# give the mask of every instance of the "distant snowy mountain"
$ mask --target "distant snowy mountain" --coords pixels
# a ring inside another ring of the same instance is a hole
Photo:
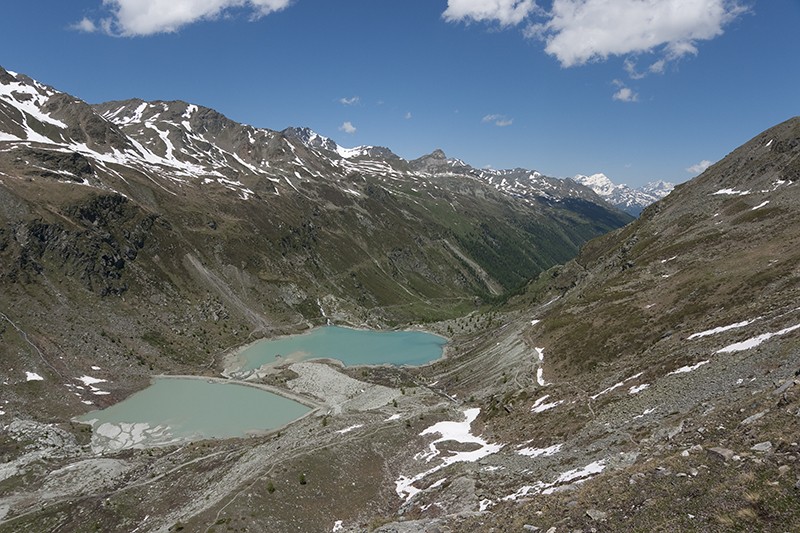
[[[674,184],[662,181],[652,182],[638,188],[631,188],[624,184],[614,184],[605,174],[599,173],[590,176],[576,175],[572,180],[590,188],[609,203],[622,210],[634,216],[638,216],[645,207],[663,198],[674,189]]]

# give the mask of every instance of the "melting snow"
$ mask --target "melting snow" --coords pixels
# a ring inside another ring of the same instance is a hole
[[[758,346],[772,337],[784,335],[800,328],[800,324],[794,326],[788,327],[776,332],[763,334],[725,347],[717,351],[716,353],[728,353],[747,350]]]
[[[767,205],[771,201],[767,200],[756,206],[751,209],[752,210],[756,210],[761,208]]]
[[[443,478],[435,482],[429,486],[429,489],[433,489],[438,487],[444,484],[445,483],[447,478]]]
[[[634,416],[633,418],[634,420],[640,418],[641,418],[654,412],[655,412],[655,408],[648,408],[650,409],[646,409],[642,414]]]
[[[42,376],[34,372],[27,372],[26,370],[26,381],[43,381],[44,379]]]
[[[336,431],[336,432],[341,434],[345,434],[359,428],[363,427],[363,424],[357,424],[350,426],[341,430]]]
[[[438,465],[413,477],[401,476],[396,480],[396,493],[407,502],[421,490],[414,487],[414,483],[452,464],[460,462],[474,462],[498,452],[505,445],[501,444],[490,444],[480,437],[471,434],[471,425],[480,413],[480,408],[464,410],[465,420],[461,422],[443,421],[429,427],[419,434],[422,436],[437,433],[442,435],[430,444],[427,452],[418,453],[414,459],[429,462],[441,454],[436,445],[448,441],[454,441],[464,444],[476,444],[480,448],[470,451],[449,451],[450,455],[442,458],[442,462]]]
[[[636,394],[644,390],[650,386],[649,384],[643,384],[636,386],[632,386],[629,390],[629,394]]]
[[[551,395],[545,395],[535,401],[530,411],[534,413],[539,413],[553,408],[563,403],[563,399],[558,401],[549,403],[542,403]]]
[[[95,371],[97,371],[101,370],[101,367],[97,366],[91,366],[91,369]]]
[[[90,386],[94,384],[99,383],[107,382],[107,380],[103,379],[96,378],[86,375],[82,376],[76,380],[83,382],[85,386]]]
[[[546,456],[551,456],[559,452],[563,446],[563,444],[558,444],[545,448],[524,448],[516,451],[517,454],[533,458],[541,456],[548,457]]]
[[[544,348],[540,348],[536,347],[538,348],[534,348],[537,353],[537,355],[540,365],[537,369],[537,382],[541,387],[546,385],[543,375],[543,370],[542,366],[544,359]]]
[[[343,530],[343,521],[341,520],[336,520],[333,527],[332,532],[333,533]]]
[[[484,499],[479,502],[479,512],[483,512],[487,510],[495,504],[490,500],[488,499]]]
[[[570,470],[559,475],[557,479],[551,483],[537,482],[531,485],[521,487],[517,492],[503,498],[504,501],[513,501],[532,493],[536,494],[540,493],[545,494],[551,494],[555,492],[556,486],[576,480],[580,482],[592,476],[602,472],[605,468],[605,460],[598,460],[583,467]]]
[[[709,360],[705,360],[691,366],[685,366],[668,373],[667,375],[671,375],[691,372],[710,362]]]
[[[400,419],[402,415],[398,414],[393,414],[395,415],[392,415],[388,418],[383,421],[387,422]]]
[[[533,319],[535,320],[531,320],[531,326],[533,326],[539,323],[541,321],[537,319]]]
[[[611,386],[592,396],[591,397],[592,400],[596,400],[600,396],[612,391],[622,386],[627,382],[635,379],[641,376],[644,373],[642,372],[639,373]]]
[[[687,337],[687,340],[713,335],[727,331],[733,329],[744,327],[760,319],[760,317],[755,319],[739,322],[729,325],[723,326],[700,332],[691,335]]]
[[[727,189],[721,189],[711,194],[714,195],[737,195],[742,196],[750,194],[750,191],[740,191],[733,189],[725,188]]]
[[[139,447],[146,443],[167,444],[181,440],[171,436],[169,427],[162,425],[152,427],[147,423],[130,423],[122,422],[117,424],[113,423],[104,423],[94,429],[94,434],[92,438],[92,448],[94,452],[107,451],[115,451],[131,447]],[[93,421],[88,421],[93,425]]]

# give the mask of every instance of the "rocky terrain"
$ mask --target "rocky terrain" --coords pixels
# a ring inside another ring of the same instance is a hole
[[[4,122],[0,158],[3,225],[2,390],[0,449],[0,531],[546,531],[793,531],[800,525],[800,379],[798,283],[798,179],[800,175],[800,119],[794,118],[763,133],[641,213],[637,220],[580,246],[590,230],[601,234],[622,219],[590,193],[522,171],[477,175],[439,152],[407,162],[375,147],[347,150],[306,130],[272,132],[201,117],[188,107],[130,102],[89,107],[68,131],[34,114],[18,89],[15,109],[29,109],[25,123],[37,135],[53,135],[99,154],[145,154],[133,163],[106,162],[82,148],[73,155]],[[445,359],[422,367],[344,367],[328,361],[293,363],[259,375],[254,382],[306,398],[317,409],[299,421],[268,435],[94,453],[88,427],[69,421],[77,413],[110,404],[143,387],[158,372],[219,376],[234,348],[256,337],[327,322],[384,326],[417,324],[451,339]],[[570,242],[578,256],[536,256],[550,246],[538,240],[521,251],[504,253],[533,235]],[[44,104],[51,120],[68,121],[56,104]],[[198,138],[215,127],[217,142],[205,147]],[[91,123],[93,143],[72,141]],[[253,156],[234,148],[253,135]],[[347,256],[356,246],[368,259]],[[41,95],[51,90],[24,80]],[[0,117],[12,115],[5,97]],[[10,74],[0,82],[21,83]]]

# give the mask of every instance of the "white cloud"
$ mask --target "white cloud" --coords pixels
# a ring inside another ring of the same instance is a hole
[[[406,112],[405,116],[404,114],[404,118],[407,120],[410,120],[412,118],[412,114],[409,110],[409,112]]]
[[[634,102],[638,101],[638,94],[634,92],[628,87],[623,87],[618,90],[613,96],[614,100],[625,102]]]
[[[349,106],[358,104],[360,101],[360,97],[358,96],[354,96],[349,98],[345,97],[338,99],[341,104]]]
[[[542,38],[546,43],[545,52],[556,57],[564,67],[578,66],[593,61],[604,60],[611,56],[658,52],[667,60],[674,60],[689,54],[697,54],[696,42],[715,38],[723,33],[723,27],[748,10],[737,0],[555,0],[545,22],[532,25],[525,31],[529,36]],[[664,64],[660,58],[649,70],[656,72],[663,71]]]
[[[500,127],[504,127],[509,126],[513,124],[513,118],[509,118],[504,115],[498,114],[490,114],[483,117],[482,120],[483,123],[494,123],[494,125]]]
[[[443,15],[446,20],[452,22],[464,22],[468,21],[485,22],[496,21],[503,25],[517,25],[530,15],[538,11],[535,0],[448,0],[448,6]]]
[[[624,84],[624,83],[619,80],[614,80],[613,84],[618,87],[617,92],[611,97],[615,100],[623,102],[634,102],[638,101],[638,94]]]
[[[124,36],[141,36],[178,31],[183,26],[202,20],[216,19],[232,9],[237,8],[249,10],[251,21],[271,13],[286,8],[293,0],[102,0],[104,5],[111,11],[112,17],[101,21],[101,27],[108,33]]]
[[[91,20],[85,17],[82,20],[76,23],[71,26],[72,29],[87,33],[92,33],[96,32],[98,28],[96,24]]]
[[[339,130],[345,132],[343,133],[351,134],[355,133],[358,129],[349,121],[345,121],[339,128]]]
[[[687,168],[686,171],[692,174],[700,174],[713,164],[710,160],[703,160],[698,163]]]

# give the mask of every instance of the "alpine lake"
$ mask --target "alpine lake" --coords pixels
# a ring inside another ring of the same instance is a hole
[[[422,365],[441,358],[447,339],[433,334],[417,331],[381,331],[353,329],[335,326],[323,326],[302,334],[258,341],[238,351],[234,368],[225,372],[231,379],[184,376],[155,378],[152,384],[121,402],[102,410],[89,412],[74,419],[92,426],[92,447],[95,452],[114,451],[130,447],[143,448],[204,439],[241,437],[262,434],[278,429],[310,413],[312,408],[299,402],[261,388],[258,384],[240,381],[256,374],[260,369],[315,359],[336,359],[346,366],[373,365]]]

